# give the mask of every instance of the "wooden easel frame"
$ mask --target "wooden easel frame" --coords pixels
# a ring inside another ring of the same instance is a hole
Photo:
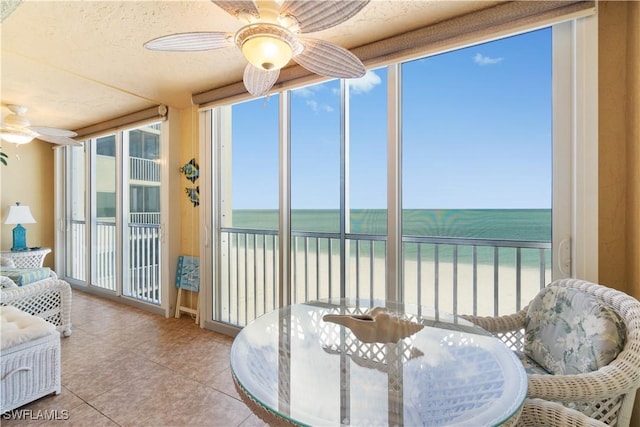
[[[175,318],[180,318],[182,312],[187,313],[195,316],[195,323],[199,325],[199,296],[197,292],[195,298],[196,304],[196,308],[194,309],[187,306],[182,306],[182,293],[183,289],[179,288],[177,296],[176,309],[175,314]]]
[[[195,315],[195,323],[199,325],[199,260],[197,257],[183,256],[178,256],[178,266],[176,276],[176,286],[178,289],[176,304],[175,318],[180,318],[182,312]],[[195,293],[196,309],[182,305],[183,289]]]

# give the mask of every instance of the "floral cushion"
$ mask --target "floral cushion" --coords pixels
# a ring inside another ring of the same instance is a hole
[[[595,298],[576,289],[554,286],[548,286],[539,293],[530,304],[525,320],[525,332],[524,353],[551,374],[575,374],[594,371],[610,363],[624,347],[625,325],[612,309]]]

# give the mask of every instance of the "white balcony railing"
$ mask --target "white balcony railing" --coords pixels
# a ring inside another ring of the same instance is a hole
[[[407,303],[432,307],[453,314],[497,315],[519,309],[551,280],[551,243],[484,239],[405,237],[403,241],[403,275],[402,298]],[[292,237],[291,273],[292,281],[291,297],[294,303],[339,296],[376,299],[386,299],[386,239],[382,236],[348,235],[343,245],[338,235],[330,233],[293,232]],[[240,326],[277,307],[279,275],[279,244],[277,231],[238,229],[222,229],[221,236],[220,284],[215,290],[216,320]],[[128,231],[128,265],[123,295],[160,305],[159,225],[130,224]],[[116,253],[115,224],[99,223],[96,228],[95,276],[92,285],[116,291]],[[77,256],[71,266],[71,277],[82,279],[87,271],[84,256]],[[73,224],[74,245],[82,245],[84,241],[84,224]],[[344,250],[346,263],[343,269],[341,261]]]
[[[160,182],[160,164],[156,160],[152,160],[135,157],[129,157],[130,178],[131,180],[153,182]]]
[[[160,282],[160,229],[158,224],[128,224],[128,243],[124,246],[128,251],[128,263],[122,290],[123,295],[146,302],[159,305],[161,301]],[[94,273],[90,285],[113,292],[117,291],[117,273],[116,228],[114,222],[100,222],[96,224],[94,240]],[[85,252],[80,249],[84,247],[86,240],[86,226],[84,222],[72,222],[72,234],[71,261],[68,266],[67,275],[78,280],[87,281],[87,270]]]
[[[404,237],[403,242],[403,275],[402,298],[404,302],[431,307],[454,314],[498,315],[522,308],[551,278],[551,243],[506,240],[416,237]],[[294,303],[340,296],[355,298],[386,299],[386,242],[384,236],[348,235],[342,247],[338,234],[326,233],[292,232],[291,278],[291,298]],[[277,307],[278,267],[279,249],[277,232],[251,229],[223,229],[221,235],[221,256],[220,287],[215,291],[218,321],[242,326]],[[341,251],[345,251],[344,283],[341,279]]]

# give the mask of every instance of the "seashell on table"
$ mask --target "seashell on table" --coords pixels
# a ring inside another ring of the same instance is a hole
[[[386,308],[382,307],[375,307],[365,314],[361,315],[351,315],[327,314],[323,316],[323,321],[339,324],[349,328],[358,339],[365,343],[395,343],[402,339],[412,335],[423,329],[424,325],[401,318],[388,312]]]

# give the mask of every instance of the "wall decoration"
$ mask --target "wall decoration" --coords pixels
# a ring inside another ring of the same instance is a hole
[[[180,172],[184,174],[187,179],[193,183],[199,178],[199,166],[196,162],[194,157],[190,161],[180,168]]]
[[[199,258],[190,256],[179,256],[178,261],[176,281],[176,287],[179,289],[184,289],[197,292],[199,291]]]
[[[199,186],[198,186],[194,188],[190,188],[188,187],[184,189],[187,194],[191,203],[193,203],[193,207],[199,206]]]

